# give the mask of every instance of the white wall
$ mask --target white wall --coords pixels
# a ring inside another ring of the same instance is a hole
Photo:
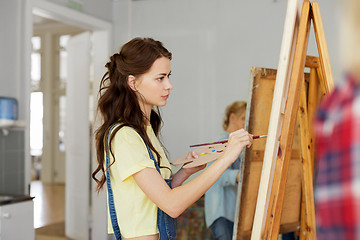
[[[1,74],[0,81],[0,96],[14,97],[21,103],[21,80],[22,52],[24,49],[20,40],[22,36],[22,5],[19,0],[12,1],[7,1],[6,6],[2,1],[0,4],[0,70]],[[19,114],[21,119],[24,117],[24,110],[23,105],[19,103],[20,110]]]
[[[251,66],[277,68],[286,9],[287,1],[265,0],[240,1],[232,0],[175,0],[171,1],[165,0],[130,1],[124,0],[114,3],[113,13],[114,33],[114,51],[118,50],[121,45],[130,38],[139,36],[144,37],[152,37],[163,42],[166,47],[173,53],[172,68],[173,73],[172,80],[174,86],[166,107],[162,108],[164,123],[162,134],[164,144],[170,154],[170,159],[174,160],[188,150],[188,145],[202,142],[211,141],[217,138],[221,132],[222,119],[225,107],[234,100],[247,99],[249,74]],[[319,0],[332,66],[335,78],[340,75],[337,58],[338,41],[335,0]],[[317,55],[315,41],[313,34],[309,41],[309,55]],[[130,10],[125,17],[121,14],[126,8]]]

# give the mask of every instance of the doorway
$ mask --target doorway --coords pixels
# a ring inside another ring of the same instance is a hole
[[[71,26],[35,15],[33,15],[34,23],[34,28],[32,40],[31,69],[31,90],[30,113],[30,148],[32,163],[32,180],[40,180],[45,183],[50,184],[65,184],[65,148],[66,114],[66,89],[68,76],[67,69],[68,54],[67,45],[69,38],[86,30]]]
[[[104,197],[99,197],[93,198],[94,195],[91,187],[90,170],[94,161],[89,155],[94,151],[90,144],[90,131],[86,127],[86,134],[81,134],[75,135],[73,140],[78,143],[82,143],[83,151],[87,153],[89,157],[83,157],[87,154],[80,154],[81,160],[87,163],[80,166],[76,165],[77,161],[70,161],[80,152],[74,151],[67,151],[66,146],[66,140],[64,141],[66,150],[65,165],[65,224],[66,236],[76,239],[90,239],[90,231],[91,233],[91,239],[103,239],[106,235],[106,209],[103,205]],[[33,35],[35,27],[33,25],[34,16],[40,17],[91,32],[92,54],[94,62],[88,65],[88,71],[90,78],[94,80],[93,85],[88,82],[78,88],[80,92],[87,88],[87,96],[79,94],[77,101],[85,101],[89,102],[89,96],[96,96],[96,90],[89,87],[92,85],[97,86],[104,72],[104,66],[109,56],[111,24],[107,22],[47,1],[37,0],[31,0],[27,2],[25,9],[26,26],[25,31],[25,38],[30,42]],[[85,117],[87,124],[94,119],[92,119],[95,107],[88,104],[82,113],[79,113],[77,117]],[[54,182],[60,180],[55,178],[54,171],[44,171],[43,160],[40,178],[47,178]],[[47,100],[44,91],[43,94],[44,119],[47,115],[46,104]],[[61,149],[58,138],[56,143],[49,148]],[[81,187],[78,186],[80,179],[85,180]],[[58,170],[60,167],[54,165],[49,168]],[[72,115],[68,113],[75,110],[65,110],[67,116]],[[43,144],[48,143],[46,139],[47,135],[44,135]],[[31,48],[28,49],[29,60],[32,52]],[[77,121],[67,121],[66,128],[68,128],[69,122],[73,123]],[[61,92],[59,90],[57,98],[61,99]],[[83,135],[83,138],[77,141],[78,135]],[[96,225],[97,228],[91,230],[91,225]],[[59,135],[59,129],[55,129],[55,133]],[[59,119],[58,117],[50,116],[54,119]],[[70,170],[66,166],[73,166]],[[30,66],[30,61],[25,65]],[[65,104],[68,109],[69,103]],[[45,158],[43,151],[42,158]],[[70,101],[76,104],[76,101]],[[56,121],[47,121],[53,123]],[[67,164],[69,160],[71,164]],[[91,223],[90,219],[94,219]],[[75,173],[73,169],[77,170]]]
[[[66,89],[68,77],[67,67],[68,57],[67,44],[70,38],[86,30],[35,15],[33,15],[33,29],[31,63],[31,87],[30,110],[30,150],[32,165],[32,180],[30,189],[30,193],[34,197],[34,228],[46,229],[56,224],[64,224],[65,218],[65,150],[66,114]]]

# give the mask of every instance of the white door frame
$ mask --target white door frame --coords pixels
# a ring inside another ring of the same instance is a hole
[[[24,72],[23,76],[24,86],[28,89],[26,98],[30,100],[30,86],[31,52],[31,39],[33,35],[33,14],[34,14],[70,25],[79,27],[93,32],[94,36],[93,41],[93,46],[95,50],[94,55],[94,66],[93,70],[94,76],[94,85],[98,87],[101,78],[105,71],[104,66],[110,53],[112,36],[112,25],[111,23],[57,4],[42,0],[28,0],[24,2],[24,17],[23,21],[24,27],[22,42],[24,49],[23,68]],[[96,226],[96,228],[92,228],[92,239],[105,239],[107,230],[106,205],[106,197],[103,191],[101,194],[97,195],[95,193],[91,194],[92,210],[91,219],[84,219],[84,221],[89,221],[89,226]],[[31,179],[30,175],[31,167],[29,137],[25,139],[25,151],[29,154],[26,154],[25,167],[25,187],[29,186]],[[96,155],[94,149],[92,149],[92,163],[96,162]],[[29,124],[26,129],[26,137],[30,133]],[[96,98],[97,89],[94,87],[93,92]],[[92,181],[92,193],[94,188],[94,181]],[[94,111],[95,107],[89,111]],[[30,111],[30,106],[27,110]]]

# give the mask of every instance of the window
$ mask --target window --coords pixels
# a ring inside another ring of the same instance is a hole
[[[43,140],[43,94],[40,90],[41,72],[41,37],[35,35],[32,39],[31,69],[31,82],[32,90],[30,102],[30,152],[32,156],[42,156]]]
[[[41,73],[41,38],[37,36],[33,37],[32,38],[32,45],[31,64],[31,81],[32,91],[38,91],[40,87]]]

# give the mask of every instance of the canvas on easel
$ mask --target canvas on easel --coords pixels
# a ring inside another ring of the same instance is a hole
[[[259,186],[266,141],[265,139],[260,139],[255,141],[250,149],[246,149],[245,154],[242,158],[243,167],[242,182],[239,186],[238,194],[241,192],[241,201],[238,201],[237,214],[235,225],[237,239],[250,239],[251,232]],[[253,67],[250,72],[249,91],[249,95],[245,128],[256,135],[268,132],[269,121],[277,71],[274,69],[261,68]],[[280,233],[292,232],[297,231],[300,225],[301,204],[301,188],[302,174],[301,149],[299,133],[298,130],[295,134],[290,163],[289,171],[284,200],[283,210],[281,218]],[[311,80],[314,76],[311,73],[316,71],[319,65],[316,57],[307,56],[306,61],[306,66],[310,73],[304,73],[306,89],[313,89],[310,85]]]
[[[246,149],[245,154],[242,158],[243,168],[242,181],[239,185],[238,194],[241,190],[241,201],[238,201],[237,214],[239,214],[236,218],[235,227],[237,234],[237,239],[250,239],[252,227],[255,211],[262,168],[265,149],[266,139],[261,139],[254,141],[251,149]],[[247,113],[245,127],[248,131],[256,135],[268,132],[269,121],[271,112],[271,105],[273,97],[277,70],[271,69],[253,67],[250,72],[249,97],[247,107]],[[295,137],[295,141],[290,162],[290,169],[288,183],[286,187],[286,191],[281,222],[281,232],[285,232],[296,231],[300,223],[301,183],[301,167],[298,137]],[[309,78],[309,74],[306,74],[307,81]]]
[[[311,156],[313,156],[311,126],[309,116],[314,114],[316,106],[316,100],[308,93],[314,90],[312,80],[307,87],[304,80],[304,69],[306,61],[306,53],[310,26],[312,20],[319,53],[317,72],[318,80],[315,84],[319,84],[323,95],[329,93],[333,87],[332,75],[318,3],[309,1],[289,0],[284,29],[284,33],[271,108],[271,112],[268,127],[268,133],[262,165],[260,181],[257,191],[255,214],[252,220],[251,239],[277,239],[282,221],[284,208],[287,204],[286,199],[287,186],[291,180],[292,162],[291,160],[294,154],[293,141],[295,134],[299,132],[299,150],[301,162],[301,187],[302,197],[301,204],[296,203],[293,208],[299,209],[301,205],[300,230],[300,239],[316,239],[316,234],[312,182],[313,169]],[[246,171],[247,165],[244,160],[239,171],[244,171],[242,185],[238,191],[238,201],[237,206],[239,211],[235,219],[235,229],[233,239],[243,239],[244,234],[243,221],[247,215],[243,213],[244,196],[246,192],[247,179]],[[309,73],[315,80],[314,69]],[[296,120],[299,111],[299,121]],[[300,131],[295,131],[297,125]],[[261,104],[257,103],[256,107]]]

